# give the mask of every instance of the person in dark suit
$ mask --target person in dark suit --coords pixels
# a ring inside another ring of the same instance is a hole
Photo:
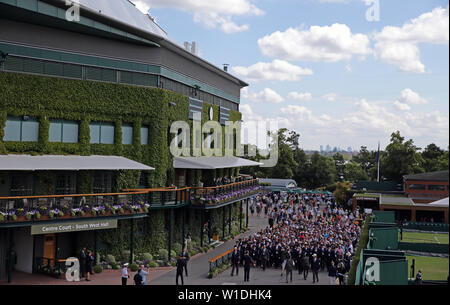
[[[318,282],[319,282],[318,271],[319,273],[320,267],[320,263],[319,259],[318,259],[316,254],[313,254],[313,258],[311,263],[311,267],[313,275],[313,283]]]
[[[234,274],[235,269],[236,271],[236,275],[238,275],[239,269],[240,255],[239,251],[237,247],[235,247],[232,253],[231,261],[232,265],[232,269],[231,276],[235,275]]]
[[[250,273],[250,269],[253,263],[248,251],[244,254],[244,281],[249,281]]]
[[[188,252],[186,248],[185,247],[181,255],[184,259],[185,261],[184,268],[186,276],[187,278],[188,276],[187,266],[187,262],[188,262],[190,258]]]
[[[263,271],[265,271],[267,264],[269,260],[269,251],[264,243],[261,254],[261,262]]]
[[[87,254],[86,247],[83,247],[80,252],[79,259],[80,266],[81,278],[86,277],[86,262]]]
[[[184,270],[185,262],[185,258],[181,255],[180,255],[177,261],[176,266],[176,285],[178,285],[178,278],[181,277],[181,285],[184,285],[183,270]]]
[[[93,273],[92,270],[93,265],[95,260],[94,253],[91,251],[90,251],[86,258],[86,281],[91,281],[90,279],[90,275]]]

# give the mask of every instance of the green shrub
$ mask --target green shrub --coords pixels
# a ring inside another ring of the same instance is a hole
[[[103,270],[102,266],[98,265],[95,265],[93,268],[94,273],[98,273],[97,274],[102,272]]]
[[[151,261],[153,260],[153,256],[149,253],[143,253],[142,256],[143,260]]]
[[[174,243],[172,247],[173,247],[173,249],[177,254],[181,253],[183,249],[182,250],[182,245],[179,243]]]
[[[122,260],[124,261],[128,261],[130,257],[130,252],[131,254],[130,250],[122,250],[121,254],[122,256]]]
[[[171,250],[171,258],[177,258],[180,253],[181,253],[181,251],[179,252],[174,251],[176,250]]]
[[[355,285],[356,279],[356,275],[357,267],[359,263],[360,259],[360,254],[362,250],[366,248],[368,242],[369,236],[369,229],[370,217],[367,217],[364,223],[360,238],[359,240],[357,249],[353,258],[351,269],[350,268],[349,275],[347,285]]]
[[[116,260],[114,256],[110,254],[107,254],[105,258],[105,259],[108,264],[112,264],[110,265],[116,264]]]
[[[113,270],[117,270],[121,268],[120,267],[116,262],[116,264],[112,264],[112,268]]]
[[[168,259],[168,250],[164,249],[159,249],[158,254],[159,254],[159,258],[160,260],[164,259]]]
[[[130,265],[130,271],[135,272],[139,270],[139,266],[137,264],[133,263],[131,264]]]
[[[151,268],[155,268],[159,266],[158,263],[157,263],[153,261],[152,260],[149,264],[150,269]]]

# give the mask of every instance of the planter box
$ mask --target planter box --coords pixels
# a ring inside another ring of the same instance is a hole
[[[11,216],[9,219],[9,221],[12,222],[25,222],[30,220],[27,220],[25,216],[17,216],[17,219],[15,220],[13,220]]]

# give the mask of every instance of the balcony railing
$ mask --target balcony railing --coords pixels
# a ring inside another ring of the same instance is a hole
[[[136,191],[127,191],[119,193],[93,194],[57,195],[33,196],[22,196],[0,197],[0,224],[26,222],[36,222],[48,220],[63,219],[72,219],[98,217],[113,216],[123,216],[137,214],[147,214],[152,207],[157,206],[188,204],[188,189],[161,188],[159,189],[148,189]]]
[[[0,197],[0,225],[7,223],[35,222],[60,219],[71,219],[140,214],[147,214],[152,209],[168,208],[184,206],[189,204],[207,206],[218,205],[248,197],[258,192],[260,187],[257,179],[254,179],[216,187],[196,188],[177,188],[173,187],[150,189],[131,189],[118,193],[90,194],[56,195],[16,196]]]
[[[241,199],[252,195],[257,193],[261,189],[257,178],[252,180],[249,180],[215,187],[197,188],[191,188],[190,198],[193,205],[219,205],[224,203]]]

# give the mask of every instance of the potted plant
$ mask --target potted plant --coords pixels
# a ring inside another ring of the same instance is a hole
[[[48,208],[45,206],[40,206],[38,209],[39,214],[39,218],[37,219],[42,220],[47,220],[49,219],[48,212]]]
[[[12,221],[18,222],[22,222],[26,221],[25,214],[26,214],[24,209],[23,208],[19,208],[12,212],[11,216]]]
[[[217,228],[214,228],[212,234],[212,239],[216,241],[219,241],[220,237],[219,236],[219,232]]]
[[[2,212],[0,212],[0,223],[2,223],[6,221],[7,214]]]

